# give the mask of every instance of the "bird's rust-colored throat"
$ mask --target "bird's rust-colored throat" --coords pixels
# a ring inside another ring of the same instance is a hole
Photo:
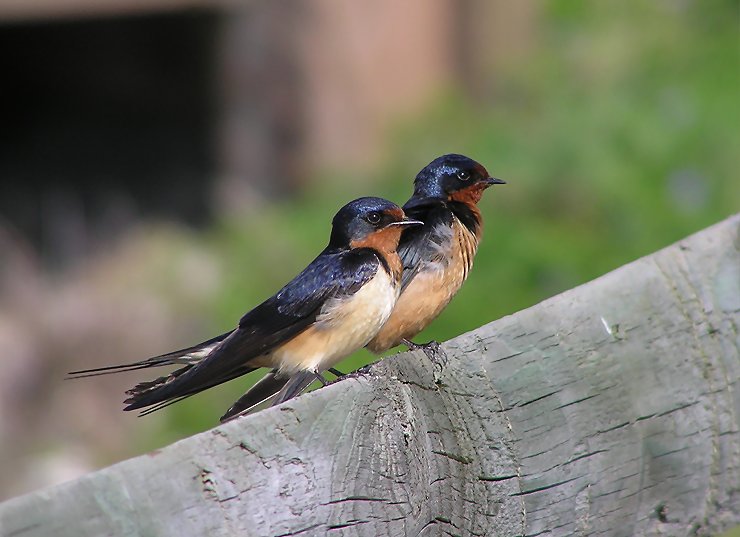
[[[484,192],[490,185],[484,182],[478,182],[454,192],[449,196],[450,200],[458,202],[464,203],[473,209],[482,198]]]
[[[400,276],[402,271],[402,265],[396,250],[402,233],[405,227],[393,225],[381,229],[371,233],[359,240],[351,241],[350,246],[352,249],[361,248],[367,248],[375,250],[382,256],[389,267],[395,280],[400,280]]]
[[[362,239],[353,241],[350,244],[351,248],[371,248],[384,253],[388,253],[395,252],[405,226],[390,226],[369,234]]]

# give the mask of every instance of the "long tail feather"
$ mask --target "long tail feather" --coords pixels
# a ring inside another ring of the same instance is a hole
[[[126,392],[130,397],[123,402],[128,405],[123,411],[138,410],[149,406],[138,415],[143,416],[149,414],[210,388],[251,372],[257,368],[244,366],[219,377],[214,378],[187,390],[162,397],[158,397],[156,392],[193,367],[193,365],[188,365],[165,377],[161,377],[153,381],[141,383]],[[153,395],[156,400],[151,400]]]
[[[188,398],[196,394],[192,393],[180,397],[165,401],[150,407],[146,409],[141,411],[138,415],[138,417],[142,417],[150,414],[154,412],[162,409]]]
[[[140,362],[112,366],[69,372],[65,380],[69,380],[113,374],[113,373],[134,371],[142,369],[173,364],[174,362],[168,361],[156,362],[147,360]]]
[[[232,332],[227,332],[194,346],[164,354],[133,363],[116,365],[81,370],[68,373],[68,379],[84,378],[89,377],[156,367],[178,364],[186,364],[193,365],[198,363],[204,358],[222,341]]]

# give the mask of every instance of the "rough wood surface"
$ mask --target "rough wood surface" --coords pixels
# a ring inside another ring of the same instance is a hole
[[[623,267],[595,281],[443,344],[446,366],[434,367],[421,352],[401,354],[374,365],[366,376],[345,380],[281,406],[227,424],[72,482],[0,503],[0,533],[4,536],[220,536],[243,535],[267,536],[540,535],[712,535],[740,523],[740,214],[675,245]]]

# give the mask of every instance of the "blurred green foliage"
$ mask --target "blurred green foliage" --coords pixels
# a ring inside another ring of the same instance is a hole
[[[728,530],[720,535],[719,537],[740,537],[740,526],[736,527]]]
[[[380,195],[402,203],[410,196],[412,179],[421,167],[440,154],[459,151],[482,162],[492,174],[509,182],[488,191],[481,205],[486,224],[484,238],[469,280],[447,310],[416,341],[448,339],[587,281],[716,222],[740,209],[740,181],[737,176],[740,142],[738,2],[733,0],[598,2],[561,0],[546,2],[535,43],[529,57],[496,73],[496,83],[485,100],[467,98],[463,88],[449,88],[423,116],[401,122],[389,137],[387,163],[370,177],[359,178],[350,171],[324,174],[296,199],[280,202],[236,221],[223,221],[198,239],[216,251],[227,271],[211,310],[212,330],[203,337],[230,327],[247,309],[274,293],[310,261],[328,241],[330,216],[347,200],[364,195]],[[216,419],[254,380],[241,379],[167,409],[168,427],[159,438],[148,438],[145,447],[154,447],[214,425]],[[363,349],[338,367],[348,371],[376,359]]]

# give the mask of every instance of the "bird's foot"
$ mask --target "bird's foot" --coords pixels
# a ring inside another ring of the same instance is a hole
[[[340,377],[331,382],[332,384],[346,379],[353,378],[363,377],[370,373],[370,369],[373,364],[369,364],[343,375],[335,369],[328,369],[331,373],[336,375]]]
[[[433,363],[438,364],[442,367],[446,366],[448,360],[446,355],[438,342],[433,340],[423,344],[418,344],[404,338],[402,342],[411,351],[421,350]]]
[[[326,370],[336,377],[334,380],[328,381],[328,384],[333,384],[345,379],[351,377],[352,373],[346,374],[342,373],[342,372],[335,368],[330,368]]]
[[[326,370],[336,377],[338,377],[333,380],[329,381],[324,380],[324,386],[336,383],[346,379],[352,378],[356,378],[365,375],[369,370],[369,364],[368,366],[364,366],[354,371],[345,374],[335,368],[330,368]]]
[[[434,365],[434,380],[436,384],[441,384],[441,373],[448,363],[448,357],[438,342],[433,340],[427,343],[422,344],[418,344],[404,338],[401,342],[405,345],[412,351],[421,350]]]

